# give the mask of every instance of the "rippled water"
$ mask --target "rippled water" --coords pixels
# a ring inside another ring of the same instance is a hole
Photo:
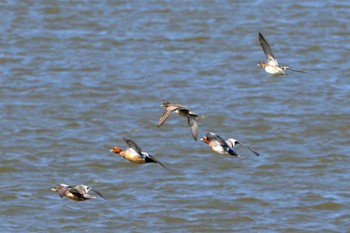
[[[277,3],[273,1],[95,1],[17,1],[0,3],[1,97],[1,208],[0,224],[2,232],[215,232],[343,232],[350,231],[349,157],[350,23],[350,3],[346,1],[282,1]],[[162,128],[155,128],[162,111],[160,104],[167,100],[185,105],[201,116],[198,120],[200,138],[211,130],[225,138],[232,137],[242,140],[262,154],[258,158],[243,148],[237,148],[240,159],[216,154],[206,145],[192,139],[185,120],[173,115]],[[280,63],[308,71],[307,75],[295,72],[280,78],[272,78],[255,64],[265,58],[257,39],[259,31],[265,35]],[[125,147],[122,136],[132,138],[146,151],[154,155],[173,171],[168,172],[155,164],[135,165],[108,151],[113,146]],[[83,183],[94,187],[106,196],[107,200],[99,199],[83,202],[75,202],[61,198],[49,189],[58,183],[77,184]]]

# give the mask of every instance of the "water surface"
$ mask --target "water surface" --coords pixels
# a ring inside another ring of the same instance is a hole
[[[1,4],[0,11],[2,25],[0,34],[1,130],[1,232],[75,232],[80,231],[117,232],[347,232],[350,228],[348,211],[350,206],[349,181],[349,129],[350,5],[347,1],[328,2],[322,1],[284,1],[277,4],[273,1],[111,1],[96,2],[14,1]],[[172,115],[160,129],[156,127],[162,109],[159,105],[165,101],[184,104],[202,117],[198,119],[200,138],[211,130],[225,138],[233,137],[241,140],[261,153],[259,158],[243,148],[237,148],[240,158],[217,155],[200,141],[194,142],[184,119]],[[173,171],[169,172],[154,164],[135,165],[108,151],[113,146],[125,147],[122,136],[135,140],[142,148],[155,156]],[[256,65],[257,61],[266,59],[257,41],[258,31],[264,34],[281,64],[308,71],[307,74],[289,72],[288,76],[272,78]],[[107,200],[100,199],[83,202],[75,202],[61,198],[49,189],[58,183],[77,184],[83,183],[94,187],[106,196]]]

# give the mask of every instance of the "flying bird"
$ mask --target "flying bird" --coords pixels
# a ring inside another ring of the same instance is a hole
[[[154,158],[153,156],[146,152],[141,151],[141,149],[135,142],[130,139],[123,137],[123,139],[128,146],[128,148],[124,150],[118,147],[114,147],[109,151],[119,154],[124,158],[128,160],[133,163],[139,164],[150,163],[157,163],[161,165],[164,168],[168,170],[168,168],[164,166],[161,162]]]
[[[198,115],[182,105],[178,104],[173,104],[169,102],[164,102],[161,106],[165,108],[162,115],[159,120],[158,127],[162,126],[164,123],[169,117],[172,112],[174,112],[183,117],[187,118],[188,124],[194,140],[197,140],[198,136],[198,127],[197,123],[195,119]]]
[[[261,33],[259,31],[259,42],[264,52],[267,59],[266,63],[265,63],[261,61],[258,62],[257,66],[261,67],[268,73],[274,76],[276,76],[287,75],[286,70],[289,70],[297,72],[306,73],[305,71],[299,70],[294,69],[287,66],[280,66],[276,58],[273,54],[271,47]]]
[[[61,198],[65,196],[70,199],[76,201],[84,201],[90,199],[94,199],[97,197],[88,194],[89,191],[93,191],[104,199],[106,199],[101,193],[94,189],[88,186],[81,184],[76,186],[72,186],[64,184],[59,184],[61,185],[57,185],[51,188],[52,191],[58,192],[58,193]]]
[[[233,149],[233,148],[228,145],[226,141],[219,136],[214,133],[210,132],[211,133],[207,133],[205,137],[201,138],[201,142],[202,141],[208,145],[212,150],[220,154],[226,154],[239,157],[239,156]]]

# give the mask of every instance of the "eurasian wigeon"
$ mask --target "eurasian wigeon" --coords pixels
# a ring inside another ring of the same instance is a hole
[[[61,185],[57,185],[51,188],[52,191],[58,192],[58,193],[61,198],[65,196],[70,199],[76,201],[84,201],[90,199],[94,199],[97,197],[88,194],[89,191],[92,191],[96,193],[104,199],[106,198],[102,195],[102,194],[88,186],[81,184],[74,187],[75,186],[71,186],[64,184],[59,184]]]
[[[240,145],[246,148],[256,155],[257,156],[261,155],[250,147],[246,145],[240,141],[237,140],[232,138],[230,138],[226,140],[227,145],[231,147],[232,148],[234,148],[236,145]]]
[[[219,136],[211,132],[209,133],[207,133],[205,137],[201,138],[202,139],[200,140],[209,145],[210,148],[214,151],[220,154],[227,154],[239,157],[239,156],[233,149],[233,148],[228,145],[226,141]]]
[[[120,155],[124,158],[128,160],[133,163],[139,164],[150,163],[157,163],[161,165],[163,167],[168,170],[162,163],[153,157],[153,156],[146,152],[142,152],[140,147],[133,141],[130,139],[123,137],[123,139],[129,147],[125,150],[120,149],[122,148],[117,147],[113,147],[110,151],[116,153]]]
[[[169,102],[164,102],[161,106],[165,108],[163,113],[159,120],[158,126],[156,127],[160,127],[168,118],[172,112],[174,112],[183,117],[187,118],[188,124],[190,128],[194,140],[197,140],[198,136],[198,127],[197,123],[195,119],[198,115],[182,105],[178,104],[173,104]]]
[[[260,32],[259,33],[259,42],[264,52],[267,59],[266,63],[265,63],[261,61],[256,65],[260,67],[261,67],[268,73],[274,76],[287,75],[286,70],[291,70],[297,72],[306,73],[305,71],[299,70],[294,69],[286,66],[279,66],[278,62],[276,58],[273,54],[271,48],[266,40]]]

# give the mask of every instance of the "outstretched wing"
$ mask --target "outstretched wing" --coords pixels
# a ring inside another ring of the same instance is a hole
[[[239,141],[236,141],[236,143],[241,145],[249,150],[257,156],[261,155],[250,147]]]
[[[91,191],[95,192],[97,194],[103,198],[104,199],[106,199],[101,193],[96,190],[91,188]]]
[[[259,33],[259,42],[262,48],[267,59],[267,64],[274,65],[278,66],[278,64],[277,60],[273,54],[272,50],[270,46],[266,40],[260,32]]]
[[[198,135],[198,126],[196,120],[195,122],[195,117],[188,117],[188,124],[190,128],[192,135],[195,141],[196,139],[197,141]]]
[[[160,127],[163,123],[164,125],[164,123],[169,117],[171,113],[171,110],[170,112],[167,108],[165,109],[164,109],[163,113],[159,120],[158,126],[156,127]]]
[[[148,154],[148,152],[145,156],[145,159],[146,161],[149,160],[152,162],[160,164],[161,166],[167,170],[170,170],[158,160],[151,155]]]
[[[141,154],[141,149],[135,142],[130,139],[123,137],[124,142],[125,141],[129,148],[130,148],[134,149],[137,153]]]
[[[162,115],[159,120],[158,126],[156,127],[160,127],[169,117],[171,113],[179,109],[181,109],[184,107],[175,105],[173,106],[169,106],[165,108]]]
[[[285,66],[282,68],[285,70],[287,70],[287,69],[295,72],[306,73],[308,73],[302,70],[299,70]]]

